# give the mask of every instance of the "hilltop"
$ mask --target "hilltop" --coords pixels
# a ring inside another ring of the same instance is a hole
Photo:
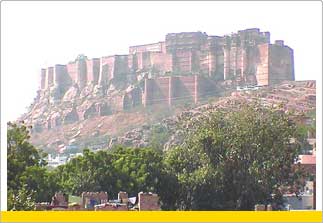
[[[184,117],[190,117],[193,119],[205,113],[214,111],[218,108],[230,108],[235,105],[240,105],[246,103],[256,102],[260,103],[264,106],[280,107],[283,111],[294,111],[303,120],[313,121],[313,112],[315,115],[316,103],[316,86],[315,81],[287,81],[272,87],[253,88],[242,90],[235,90],[227,91],[228,96],[216,97],[211,97],[201,102],[197,105],[192,103],[184,105],[175,106],[171,108],[163,106],[154,106],[149,109],[142,107],[132,110],[119,112],[109,116],[99,117],[95,117],[43,131],[39,133],[34,132],[31,139],[34,144],[42,148],[46,148],[56,152],[63,148],[69,150],[74,144],[78,148],[88,147],[94,150],[111,148],[113,145],[120,144],[135,147],[141,147],[150,146],[161,141],[165,144],[159,147],[163,149],[168,149],[170,145],[180,142],[180,137],[176,127],[178,121]]]
[[[268,100],[274,100],[285,97],[279,85],[287,81],[294,81],[294,60],[293,49],[286,45],[282,39],[271,43],[269,32],[261,32],[257,27],[238,31],[229,35],[219,36],[211,35],[201,32],[170,33],[165,36],[165,40],[144,45],[130,46],[128,54],[104,56],[99,58],[89,58],[84,55],[79,55],[76,59],[65,64],[58,64],[40,70],[40,86],[35,99],[26,113],[19,119],[32,127],[32,139],[33,143],[46,151],[56,153],[71,149],[76,151],[83,147],[88,147],[92,149],[101,149],[120,143],[137,147],[147,146],[158,139],[143,133],[156,123],[162,122],[163,118],[179,115],[186,109],[194,108],[207,104],[213,100],[232,100],[232,97],[242,99],[247,97],[244,92],[258,89],[263,95],[256,96]],[[157,127],[152,130],[160,137],[158,132],[164,132],[168,127]],[[137,128],[144,124],[143,129],[133,133],[132,130]],[[279,90],[269,93],[275,85]],[[163,141],[167,139],[168,134],[162,134]],[[291,94],[297,94],[290,89]]]

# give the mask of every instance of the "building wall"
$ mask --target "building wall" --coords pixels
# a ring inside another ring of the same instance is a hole
[[[294,60],[293,51],[290,47],[284,46],[282,42],[278,42],[278,44],[273,44],[269,45],[269,74],[270,72],[269,79],[269,84],[276,84],[281,82],[285,80],[295,80],[294,73]]]
[[[151,52],[147,51],[148,52],[140,52],[135,55],[137,55],[138,67],[139,70],[146,70],[150,68],[151,68]]]
[[[50,68],[47,68],[46,76],[46,80],[45,87],[47,89],[52,86],[54,85],[54,68],[52,67],[48,67]]]
[[[81,89],[89,82],[96,84],[104,85],[108,84],[111,80],[116,79],[130,83],[137,80],[136,74],[140,73],[140,71],[157,71],[154,75],[167,72],[173,71],[173,75],[183,76],[184,75],[191,75],[191,78],[182,77],[183,81],[179,79],[167,79],[163,80],[158,78],[154,81],[147,81],[147,89],[153,88],[157,91],[153,95],[148,92],[147,101],[149,105],[149,97],[164,99],[164,97],[168,98],[169,104],[172,104],[172,97],[165,96],[168,88],[168,95],[186,95],[188,97],[193,94],[190,86],[194,75],[211,77],[217,80],[225,80],[234,79],[238,85],[241,81],[248,81],[251,77],[256,78],[258,85],[266,85],[278,83],[284,80],[294,80],[294,71],[293,50],[284,45],[283,41],[278,41],[274,44],[270,44],[270,34],[267,32],[260,32],[257,28],[251,29],[241,30],[234,34],[223,36],[210,36],[201,32],[194,32],[172,33],[166,35],[165,42],[154,43],[129,47],[129,55],[118,55],[103,57],[100,59],[88,59],[84,56],[80,57],[74,62],[68,64],[63,68],[50,68],[41,71],[41,89],[47,89],[55,84],[62,85],[65,92],[65,87],[77,83]],[[178,90],[173,90],[173,86],[177,86]]]
[[[115,58],[114,71],[111,75],[111,79],[116,78],[120,79],[125,79],[127,75],[130,71],[129,72],[128,61],[128,55],[116,55]]]
[[[128,65],[129,59],[128,55],[116,55],[114,56],[102,57],[101,60],[101,66],[100,70],[99,81],[98,82],[102,84],[106,83],[111,80],[115,78],[122,78],[126,79],[128,73],[129,74],[130,73],[129,64]]]
[[[268,62],[269,56],[269,44],[263,44],[258,46],[259,54],[259,62],[257,65],[257,72],[256,77],[258,85],[262,86],[267,85],[269,85],[269,66]]]
[[[131,46],[129,48],[129,54],[133,54],[147,52],[163,52],[164,48],[164,42],[159,42],[157,43],[147,44],[143,45]]]
[[[158,70],[166,72],[168,72],[172,71],[172,56],[171,54],[167,54],[162,52],[154,52],[150,54],[150,64],[155,68]]]
[[[170,33],[166,35],[166,41],[165,39],[166,48],[166,52],[171,53],[172,53],[177,50],[181,50],[186,49],[186,50],[191,49],[191,50],[195,49],[196,50],[200,49],[201,45],[205,43],[207,39],[208,36],[204,33],[200,32],[184,32],[180,33]]]
[[[142,192],[138,194],[138,203],[139,211],[156,211],[161,210],[159,203],[159,198],[157,194],[142,193]]]
[[[222,47],[218,47],[219,42],[219,38],[217,37],[208,37],[207,41],[205,44],[201,45],[201,49],[197,52],[197,56],[199,64],[200,73],[205,74],[211,77],[214,76],[217,68],[217,64],[218,60],[217,54],[222,51]]]
[[[286,46],[275,44],[263,44],[258,46],[259,54],[259,60],[257,64],[257,73],[256,77],[257,79],[258,85],[269,85],[276,84],[280,83],[285,80],[295,80],[294,73],[294,67],[293,50]]]
[[[177,86],[174,86],[173,91],[175,92],[174,95],[174,102],[172,103],[191,102],[197,103],[197,88],[198,82],[197,76],[179,76]]]
[[[260,32],[259,29],[248,29],[246,30],[242,30],[235,34],[229,36],[225,36],[223,45],[224,47],[224,79],[235,79],[239,81],[243,80],[243,77],[247,75],[255,75],[256,73],[255,65],[256,65],[259,58],[257,52],[258,51],[257,46],[270,42],[270,37],[269,33],[265,32]]]
[[[87,60],[86,59],[87,71],[87,80],[88,82],[92,82],[95,86],[98,82],[100,71],[100,59],[94,58],[95,59]]]
[[[138,58],[137,54],[129,54],[128,57],[128,67],[129,71],[133,72],[137,71],[138,67]]]
[[[151,79],[145,79],[145,88],[142,100],[143,100],[143,105],[147,106],[155,104],[166,104],[170,106],[176,104],[188,102],[198,103],[199,99],[207,96],[208,95],[213,95],[216,93],[215,82],[208,79],[200,77],[196,75],[194,76],[174,76],[162,77]]]
[[[107,203],[108,201],[108,194],[105,192],[83,192],[81,196],[82,201],[82,205],[81,203],[82,208],[91,209],[93,210],[94,208],[94,206],[90,204],[93,203],[95,203],[92,201],[95,201],[96,204],[100,204]]]
[[[101,67],[100,71],[99,82],[100,84],[104,84],[106,83],[113,78],[114,74],[115,64],[115,56],[110,56],[108,57],[102,57],[101,60]]]
[[[66,65],[55,65],[54,69],[54,73],[53,77],[54,81],[54,84],[59,92],[59,97],[62,98],[65,93],[69,88],[71,85],[72,87],[72,80],[68,74]]]
[[[178,73],[189,73],[198,71],[200,64],[199,51],[204,44],[205,44],[207,40],[207,36],[205,33],[197,32],[189,32],[185,33],[171,33],[166,35],[166,39],[165,44],[166,52],[172,55],[173,61],[173,70]]]
[[[190,50],[177,50],[173,55],[173,63],[172,65],[174,69],[174,71],[182,73],[188,73],[192,72],[192,62],[193,52]]]
[[[95,211],[128,211],[128,208],[126,204],[110,204],[108,203],[104,205],[99,205],[95,207]]]
[[[46,69],[41,69],[41,73],[40,84],[40,88],[41,90],[45,89],[46,83]]]
[[[53,77],[54,85],[62,85],[64,84],[65,78],[67,74],[66,66],[64,65],[55,65],[54,69],[54,73]]]
[[[145,83],[143,99],[143,106],[147,106],[155,104],[167,104],[169,100],[170,84],[171,77],[159,77],[161,78],[149,79],[145,79]]]
[[[227,80],[231,78],[230,71],[230,49],[228,48],[224,48],[224,52],[223,50],[224,54],[224,79]]]
[[[76,83],[77,81],[77,66],[75,62],[71,62],[73,63],[69,63],[65,66],[67,67],[67,71],[73,83]]]
[[[123,98],[123,109],[126,110],[127,110],[134,107],[142,105],[142,90],[138,87],[135,88],[125,94]]]
[[[148,106],[152,104],[153,94],[154,84],[154,80],[152,79],[145,79],[144,83],[144,87],[143,96],[142,98],[144,107]]]
[[[81,89],[82,89],[86,86],[87,82],[87,67],[86,60],[85,58],[81,58],[76,61],[77,71],[77,77],[76,82],[80,88]]]
[[[198,102],[210,96],[214,96],[217,95],[218,91],[217,87],[217,82],[204,77],[196,76],[197,80],[196,93],[196,102]]]

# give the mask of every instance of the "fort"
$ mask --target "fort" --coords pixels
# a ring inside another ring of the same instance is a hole
[[[36,127],[35,129],[50,128],[64,124],[86,119],[95,116],[105,116],[119,111],[128,110],[137,106],[151,106],[155,104],[163,104],[168,106],[189,101],[196,104],[203,98],[218,94],[221,90],[221,86],[226,85],[231,87],[252,85],[265,86],[278,84],[285,80],[294,80],[294,63],[293,50],[284,44],[283,40],[277,40],[273,43],[270,42],[270,32],[261,32],[257,27],[222,36],[211,36],[201,32],[193,32],[171,33],[167,34],[164,41],[144,45],[130,46],[128,54],[107,56],[90,59],[83,55],[79,55],[75,60],[64,65],[57,64],[51,67],[41,69],[40,88],[30,112],[26,117],[26,121]]]

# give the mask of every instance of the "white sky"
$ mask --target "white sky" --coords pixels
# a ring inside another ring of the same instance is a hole
[[[271,42],[277,39],[283,39],[287,45],[294,49],[296,80],[315,79],[321,74],[322,50],[322,31],[321,2],[167,2],[46,2],[10,2],[6,1],[1,3],[1,89],[2,113],[6,120],[13,120],[26,111],[26,107],[31,104],[39,86],[40,68],[60,64],[64,64],[75,59],[78,54],[82,53],[90,57],[99,57],[109,55],[127,53],[129,45],[135,45],[155,42],[164,40],[166,34],[170,32],[203,31],[210,35],[223,35],[243,29],[256,27],[263,31],[271,31]]]

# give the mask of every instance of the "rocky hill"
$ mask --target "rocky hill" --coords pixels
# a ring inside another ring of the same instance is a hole
[[[285,112],[293,111],[296,116],[297,121],[303,123],[313,123],[312,115],[316,110],[316,86],[315,81],[301,81],[287,82],[271,87],[266,87],[259,89],[253,88],[249,89],[242,89],[238,91],[232,91],[231,96],[217,98],[213,98],[214,101],[210,100],[209,103],[195,107],[195,108],[183,111],[177,115],[162,120],[162,121],[150,126],[146,125],[140,128],[136,128],[119,137],[115,138],[110,141],[109,147],[115,144],[120,144],[135,147],[147,146],[145,139],[151,139],[157,132],[152,130],[157,129],[161,131],[167,132],[167,139],[161,147],[166,150],[171,146],[178,144],[182,141],[181,132],[177,127],[181,123],[181,120],[188,120],[187,127],[190,128],[190,122],[199,118],[199,117],[215,111],[219,108],[233,108],[241,105],[247,103],[257,102],[264,106],[274,107]]]
[[[32,127],[32,140],[34,144],[50,152],[58,152],[76,150],[86,147],[93,149],[99,149],[109,147],[115,144],[123,144],[136,147],[146,146],[150,144],[160,144],[160,137],[163,144],[173,131],[173,120],[163,118],[178,115],[186,108],[195,108],[206,104],[210,107],[233,100],[252,100],[253,97],[261,99],[265,103],[275,103],[279,101],[293,104],[295,108],[302,107],[304,93],[298,95],[298,85],[290,89],[285,86],[271,88],[287,81],[294,81],[294,61],[293,50],[280,39],[271,44],[270,32],[261,32],[256,28],[237,31],[229,35],[217,36],[199,32],[170,33],[165,36],[165,40],[144,45],[130,46],[128,54],[105,56],[98,58],[89,58],[84,55],[79,55],[75,60],[65,64],[58,64],[40,70],[40,86],[35,99],[26,113],[19,119]],[[259,92],[263,95],[255,95],[249,91]],[[212,104],[207,104],[212,100],[221,100]],[[296,101],[293,97],[299,98],[300,102]],[[155,127],[154,123],[162,123]]]
[[[193,120],[206,113],[211,112],[221,107],[228,107],[250,102],[256,101],[265,106],[278,106],[285,111],[294,111],[305,120],[310,118],[306,115],[315,112],[316,104],[316,86],[315,81],[286,81],[281,84],[269,87],[263,87],[258,89],[257,87],[234,90],[227,91],[228,96],[218,97],[211,97],[207,100],[203,101],[196,105],[190,104],[175,106],[171,108],[167,106],[160,105],[153,106],[148,109],[143,107],[127,111],[123,111],[107,116],[97,117],[93,117],[73,123],[56,127],[52,129],[46,129],[39,133],[34,131],[31,139],[34,144],[49,151],[56,152],[77,147],[77,148],[106,149],[118,144],[134,147],[157,146],[162,149],[167,149],[172,145],[180,143],[181,139],[180,132],[177,128],[178,120],[188,117]]]

